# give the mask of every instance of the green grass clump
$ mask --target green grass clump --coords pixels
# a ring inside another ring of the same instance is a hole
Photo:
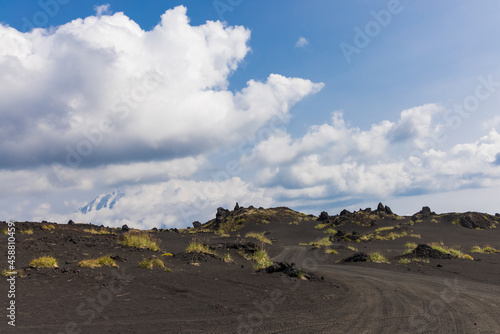
[[[227,263],[229,263],[234,262],[229,253],[226,253],[223,258],[223,261]]]
[[[318,224],[313,228],[318,229],[322,229],[328,226],[328,224],[326,223],[320,223]]]
[[[174,255],[171,253],[165,253],[160,256],[164,257],[171,257]]]
[[[325,251],[326,254],[338,254],[338,250],[337,252],[335,249],[326,248]]]
[[[299,222],[297,221],[292,221],[294,222],[290,222],[289,225],[299,225]]]
[[[115,261],[111,257],[107,256],[105,256],[95,259],[81,260],[78,264],[79,267],[84,267],[93,268],[105,266],[109,266],[118,267]]]
[[[479,246],[473,246],[471,249],[471,253],[484,253],[491,254],[500,252],[500,250],[498,250],[490,246],[485,246],[487,247],[482,248]]]
[[[226,233],[222,230],[218,230],[214,232],[214,234],[219,235],[221,237],[230,237],[230,234]]]
[[[92,234],[101,235],[108,235],[112,233],[104,229],[99,229],[99,230],[92,228],[90,229],[83,229],[84,232]]]
[[[389,263],[388,259],[380,252],[371,252],[373,253],[369,253],[368,256],[367,260],[368,262],[381,263]]]
[[[268,244],[272,244],[272,241],[266,237],[265,238],[265,233],[267,232],[256,233],[258,232],[250,232],[245,235],[246,238],[254,238],[264,243]]]
[[[358,249],[352,246],[348,246],[347,248],[352,251],[356,251],[357,253]]]
[[[273,264],[273,262],[267,253],[264,249],[260,249],[253,253],[252,257],[251,255],[251,260],[255,262],[254,265],[254,270],[257,270],[269,267]]]
[[[324,231],[323,232],[323,233],[328,234],[334,235],[338,232],[336,230],[332,228],[329,228]]]
[[[400,258],[398,261],[399,264],[408,264],[414,262],[419,262],[430,263],[429,259],[424,258],[420,258],[416,257],[411,259],[409,258]]]
[[[55,228],[55,226],[51,224],[43,224],[42,227],[43,230],[54,230]]]
[[[163,268],[165,267],[164,263],[161,259],[155,258],[151,258],[153,259],[144,259],[139,263],[139,267],[145,269],[151,269],[154,267],[158,267]]]
[[[1,233],[5,235],[9,234],[8,233],[8,229],[6,228],[5,228],[1,230]]]
[[[34,233],[32,229],[28,229],[24,230],[20,230],[20,232],[19,230],[20,234],[32,235]]]
[[[321,240],[308,243],[307,245],[310,246],[318,248],[323,247],[327,247],[332,245],[332,243],[329,239],[329,237],[326,237],[322,239]]]
[[[32,267],[41,268],[54,268],[58,267],[57,260],[53,257],[45,256],[43,256],[32,260],[29,265]]]
[[[148,249],[154,251],[159,251],[160,249],[157,241],[151,238],[151,237],[148,233],[140,232],[127,232],[122,235],[122,240],[119,241],[119,243],[125,246],[137,248],[142,249]]]
[[[188,245],[186,249],[186,252],[189,253],[199,253],[214,254],[215,256],[215,252],[210,249],[209,246],[202,243],[197,240],[192,240]]]
[[[432,243],[428,245],[436,250],[437,250],[445,254],[448,254],[452,256],[457,258],[464,259],[473,260],[473,258],[468,254],[466,254],[459,250],[460,249],[453,248],[446,246],[442,243]]]

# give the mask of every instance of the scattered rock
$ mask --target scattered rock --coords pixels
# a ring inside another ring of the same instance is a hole
[[[327,212],[326,211],[322,211],[320,214],[320,215],[317,220],[318,221],[327,221],[329,218],[329,216]]]
[[[377,211],[382,212],[386,211],[385,210],[385,209],[384,205],[380,202],[377,207]]]
[[[240,207],[237,201],[233,211],[236,211],[240,209]]]
[[[464,227],[471,229],[479,228],[484,229],[490,228],[491,224],[492,226],[492,221],[486,216],[482,214],[475,212],[468,212],[466,213],[461,215],[459,223]]]
[[[201,228],[202,224],[198,221],[194,221],[192,224],[194,228]]]
[[[384,208],[384,212],[388,214],[393,214],[393,210],[392,212],[391,208],[386,205]]]
[[[440,264],[436,264],[438,265],[436,267],[440,268],[444,267]]]
[[[368,256],[366,253],[362,252],[358,252],[353,255],[346,258],[341,261],[342,262],[366,262],[368,258]]]
[[[126,224],[122,226],[122,231],[127,232],[130,230],[128,226]]]
[[[70,225],[74,224],[76,223],[72,220],[69,220],[67,224]]]
[[[418,257],[423,258],[444,259],[451,259],[453,255],[443,253],[425,244],[419,244],[411,253],[400,256],[403,257],[409,258]]]
[[[272,273],[281,272],[286,275],[290,277],[296,277],[320,281],[324,280],[324,277],[318,278],[315,274],[308,272],[304,271],[294,263],[290,264],[286,262],[276,262],[270,266],[264,269],[267,273],[271,274]]]
[[[351,212],[345,209],[340,212],[340,216],[344,217],[347,216],[351,215]]]

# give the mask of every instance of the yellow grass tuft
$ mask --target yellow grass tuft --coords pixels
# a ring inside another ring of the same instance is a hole
[[[313,228],[318,229],[322,229],[328,226],[328,224],[326,223],[320,223],[318,224]]]
[[[265,238],[265,233],[267,232],[256,233],[258,232],[250,232],[245,235],[246,238],[253,238],[258,240],[264,243],[268,244],[272,244],[272,241],[266,237]]]
[[[338,250],[337,252],[335,249],[326,248],[325,251],[326,254],[338,254]]]
[[[84,232],[92,234],[101,235],[108,235],[112,233],[105,229],[96,229],[92,228],[90,229],[83,229]]]
[[[171,257],[174,255],[171,253],[165,253],[160,256],[164,257]]]
[[[215,252],[210,249],[209,246],[202,243],[197,240],[192,240],[188,245],[186,249],[186,252],[191,253],[199,253],[214,254],[215,256]]]
[[[148,249],[154,251],[159,251],[160,249],[159,245],[157,240],[153,239],[148,233],[140,232],[127,232],[122,235],[122,240],[119,241],[119,243],[125,246],[138,248],[141,249]]]
[[[19,230],[20,234],[32,235],[34,233],[32,229],[26,229],[24,230],[20,230],[20,232]]]
[[[436,250],[437,250],[445,254],[449,254],[456,258],[472,260],[474,259],[469,255],[464,253],[458,249],[453,248],[446,246],[441,242],[442,243],[433,243],[429,244],[429,246]]]
[[[89,259],[80,261],[78,264],[79,267],[84,267],[93,268],[105,266],[109,266],[118,267],[118,266],[115,261],[111,257],[107,256],[105,256],[95,259]]]
[[[41,228],[44,230],[48,230],[50,231],[55,229],[55,226],[51,224],[43,224]]]
[[[369,253],[368,256],[367,260],[368,262],[381,263],[389,263],[388,259],[380,252],[371,252],[373,253]]]
[[[257,270],[265,268],[271,266],[273,263],[271,259],[267,253],[264,249],[260,249],[255,252],[254,253],[251,258],[255,263],[254,264],[254,269]]]
[[[53,257],[43,256],[32,260],[29,265],[32,267],[43,268],[54,268],[58,267],[57,260]]]
[[[165,267],[164,263],[161,259],[155,258],[151,258],[153,259],[144,259],[139,263],[139,267],[145,269],[151,269],[154,267],[158,267],[163,268]]]
[[[500,251],[500,250],[495,249],[495,248],[490,246],[486,246],[483,248],[482,248],[479,246],[473,246],[471,249],[471,253],[484,253],[488,254],[499,253]]]

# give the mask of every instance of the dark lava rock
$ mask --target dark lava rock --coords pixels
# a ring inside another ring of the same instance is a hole
[[[215,230],[219,229],[220,225],[224,222],[229,215],[230,213],[230,211],[221,207],[220,206],[217,210],[215,222],[214,226]]]
[[[120,257],[122,256],[117,255],[113,255],[109,257],[114,260],[119,262],[123,262],[127,261],[127,259]]]
[[[482,214],[474,212],[467,212],[460,217],[460,219],[459,223],[464,227],[471,229],[479,228],[484,229],[490,228],[491,224],[492,226],[492,221],[486,216]]]
[[[338,237],[340,237],[338,238],[345,236],[346,234],[346,232],[342,230],[338,230],[336,234],[333,236]]]
[[[377,211],[382,212],[386,211],[385,210],[385,206],[380,202],[377,207]]]
[[[341,211],[340,216],[347,216],[351,215],[351,212],[345,209]]]
[[[368,258],[368,256],[366,253],[362,252],[358,252],[353,255],[342,260],[341,262],[366,262]]]
[[[312,280],[323,281],[324,279],[323,277],[319,278],[315,274],[308,272],[304,271],[294,263],[290,264],[286,262],[276,262],[270,266],[264,269],[269,274],[273,273],[280,272],[290,277],[297,277],[302,276],[307,279]]]
[[[152,231],[157,232],[158,232],[158,230],[155,226],[154,228],[153,226]]]
[[[329,216],[327,212],[326,211],[322,211],[320,214],[320,215],[317,220],[318,221],[327,221],[329,218]]]
[[[428,206],[424,206],[417,214],[420,214],[425,217],[426,216],[435,215],[435,213],[431,211],[431,210]]]
[[[171,231],[175,233],[179,233],[179,230],[176,228],[172,228]]]
[[[426,258],[441,259],[451,259],[452,255],[448,254],[445,254],[437,250],[436,250],[429,246],[424,244],[419,244],[411,253],[400,256],[409,258],[416,257]]]
[[[240,207],[237,201],[233,211],[236,211],[240,209]]]
[[[444,267],[440,264],[436,264],[438,265],[436,267],[440,268]]]
[[[126,224],[122,226],[122,231],[127,232],[130,230],[128,226]]]
[[[69,220],[67,224],[71,225],[76,223],[72,220]]]
[[[386,205],[384,208],[384,212],[388,214],[393,214],[393,210],[392,212],[391,208]]]
[[[194,228],[201,228],[202,224],[198,221],[194,221],[192,224]]]

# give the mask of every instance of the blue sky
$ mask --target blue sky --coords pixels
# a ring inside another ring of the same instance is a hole
[[[0,114],[4,135],[0,139],[0,179],[6,180],[0,213],[7,219],[64,219],[100,193],[124,190],[123,209],[90,217],[77,217],[116,225],[124,222],[147,225],[184,226],[192,220],[209,220],[217,206],[227,206],[239,200],[244,205],[270,206],[285,205],[312,213],[376,205],[380,199],[402,213],[413,213],[425,204],[437,211],[468,210],[499,211],[492,197],[500,185],[499,103],[500,3],[488,0],[479,5],[466,1],[355,1],[351,2],[303,1],[150,1],[143,3],[128,1],[47,1],[3,1],[0,5],[3,50],[0,61],[5,88],[0,95]],[[130,93],[157,67],[159,87],[131,109],[133,115],[104,137],[81,162],[67,164],[67,147],[82,148],[81,129],[75,122],[85,120],[87,129],[95,129],[100,119],[111,119],[103,110],[113,108],[112,97]],[[239,167],[232,180],[214,179],[234,160]],[[203,44],[195,35],[228,36],[223,42]],[[174,88],[168,78],[177,78],[177,69],[187,71],[189,78]],[[190,19],[174,29],[156,29],[186,17]],[[206,185],[219,191],[209,200],[202,190]],[[54,179],[54,162],[63,166],[65,174]],[[274,116],[281,120],[278,128],[270,125]],[[31,31],[31,25],[42,29],[36,37]],[[209,25],[206,21],[225,21],[221,26]],[[78,25],[69,22],[96,16]],[[166,12],[173,13],[169,19],[161,19]],[[78,50],[71,54],[62,45]],[[346,45],[357,52],[346,54]],[[169,95],[180,101],[164,100]],[[251,86],[249,81],[263,84]]]

